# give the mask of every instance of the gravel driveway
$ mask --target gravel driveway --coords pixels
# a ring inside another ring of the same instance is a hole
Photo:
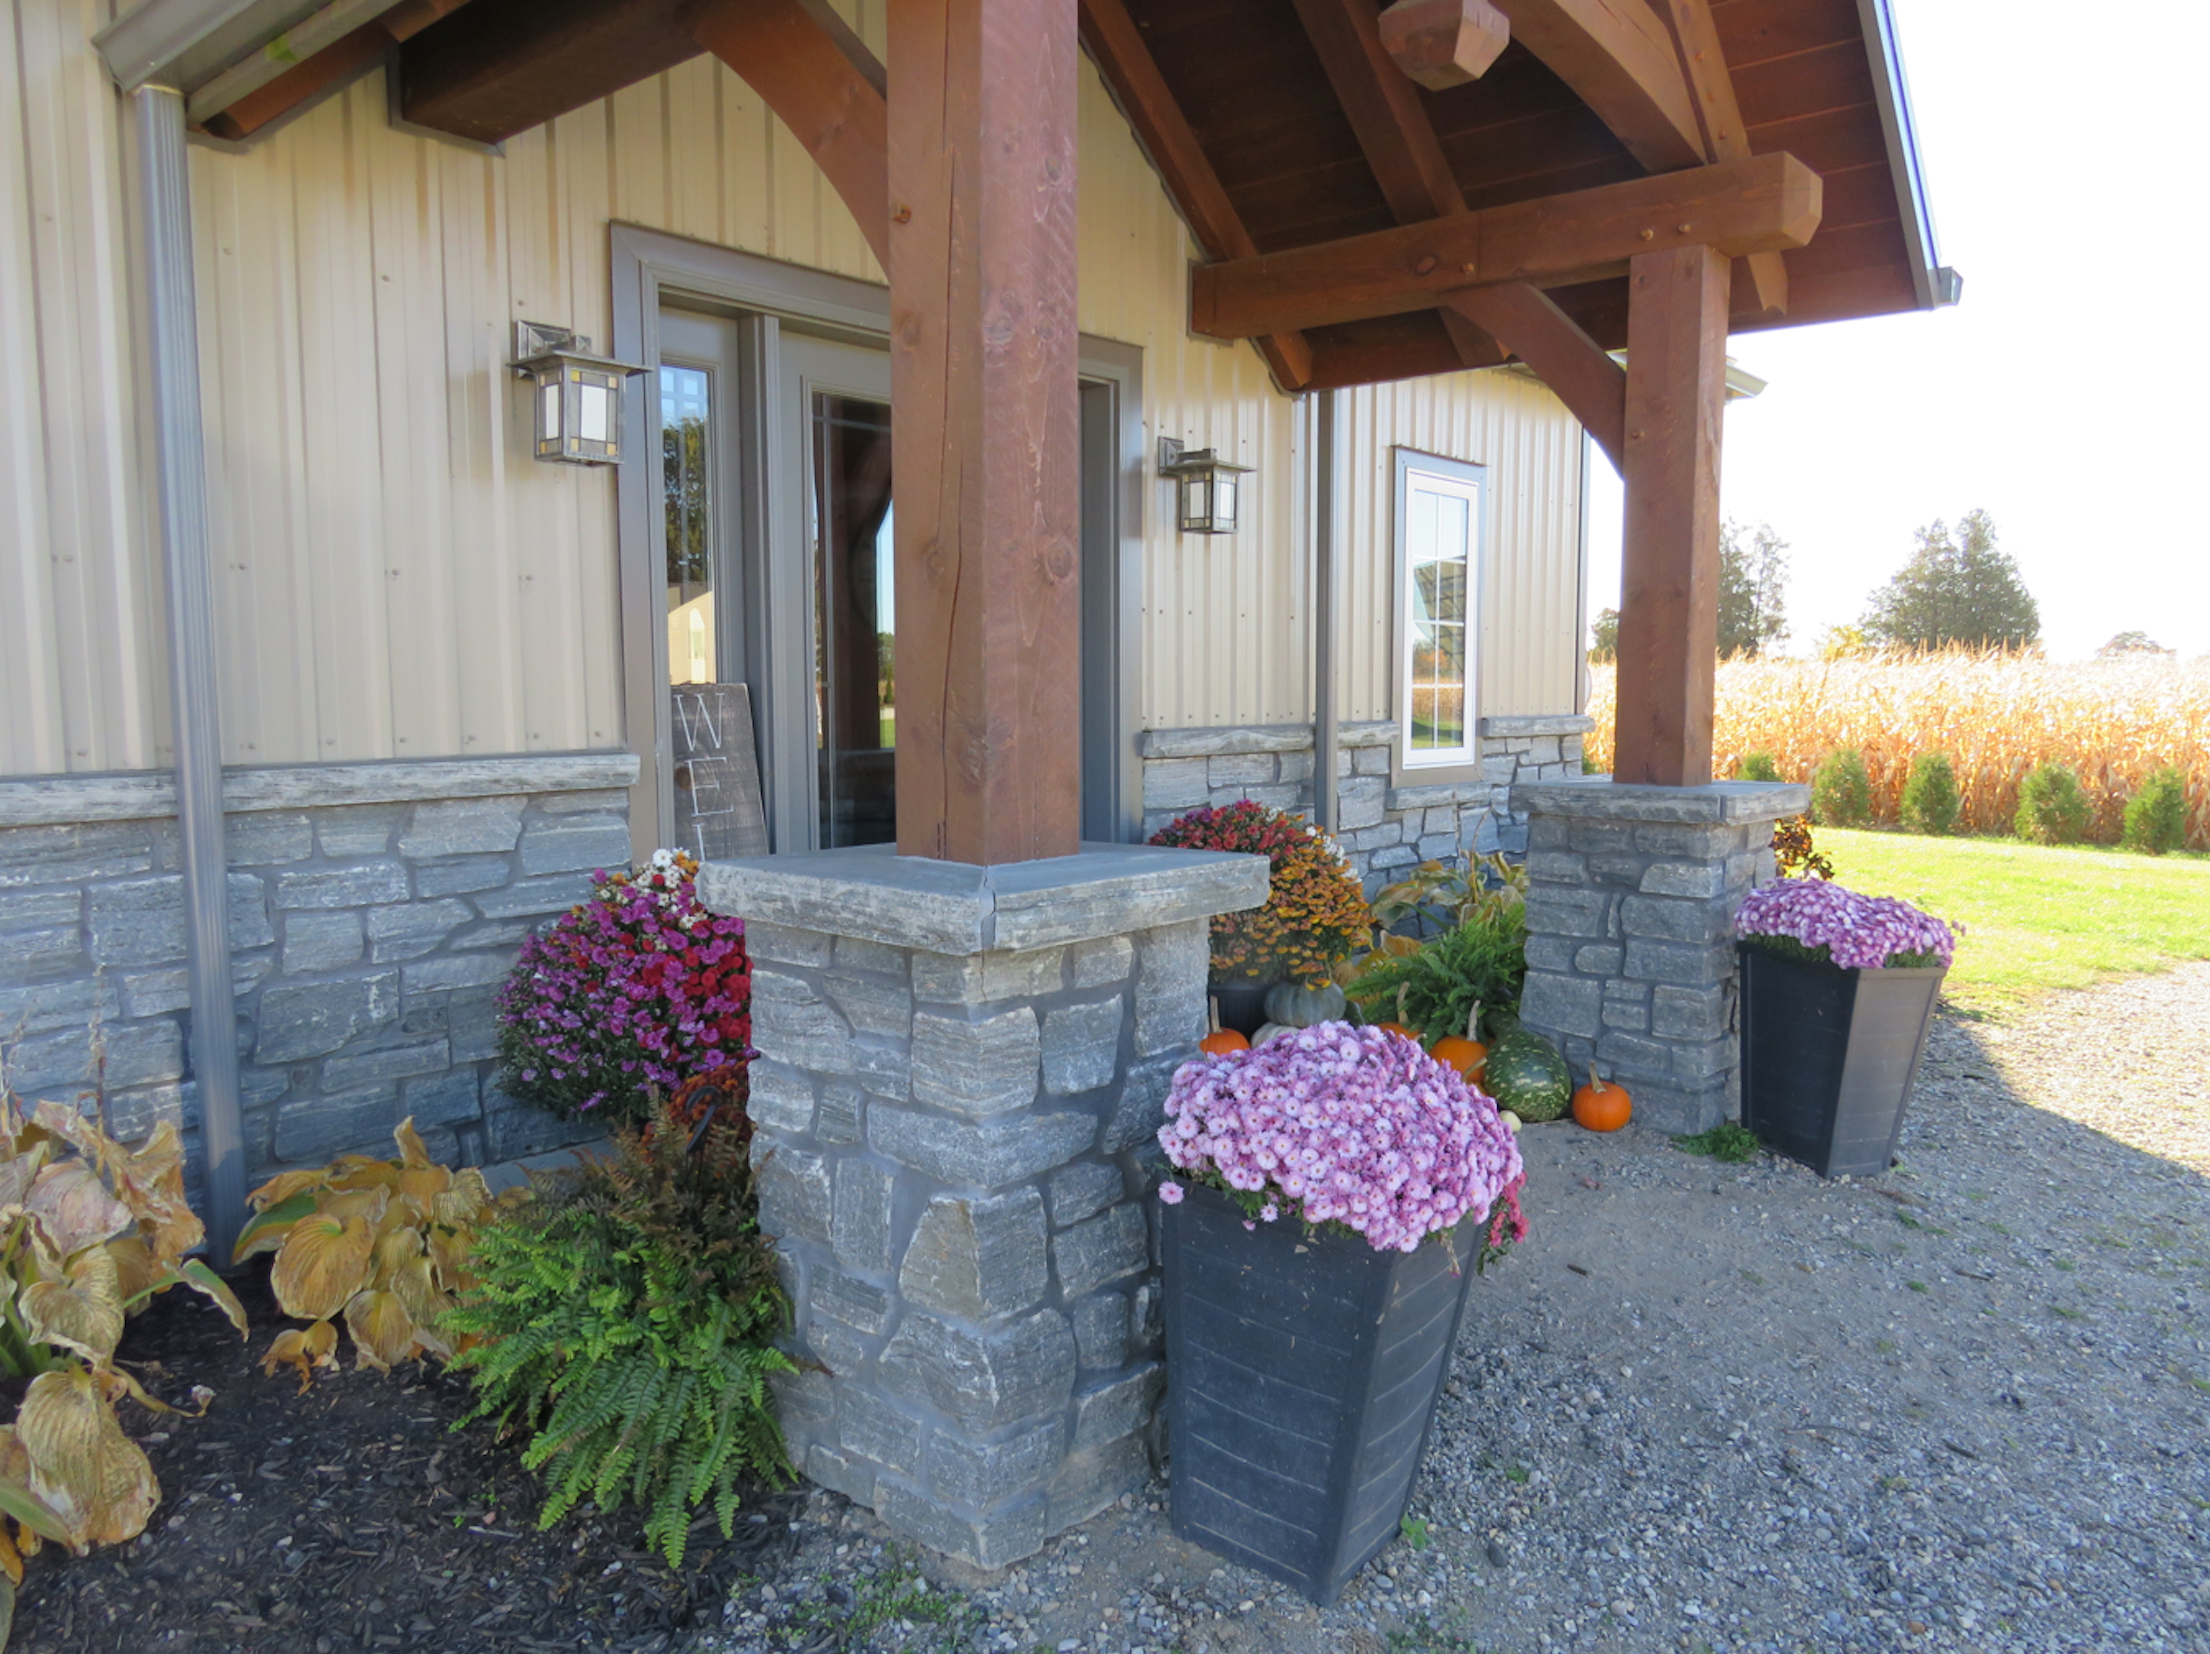
[[[710,1650],[932,1647],[1124,1654],[1134,1650],[1465,1652],[1470,1650],[2210,1650],[2210,963],[2047,1000],[2009,1025],[1938,1020],[1895,1170],[1871,1184],[1830,1183],[1769,1156],[1739,1167],[1688,1156],[1651,1131],[1599,1137],[1562,1124],[1527,1131],[1533,1233],[1515,1258],[1478,1284],[1414,1507],[1426,1544],[1399,1541],[1326,1613],[1171,1537],[1158,1484],[1005,1573],[978,1576],[924,1555],[918,1584],[870,1515],[825,1492],[812,1499],[780,1576],[739,1594]]]

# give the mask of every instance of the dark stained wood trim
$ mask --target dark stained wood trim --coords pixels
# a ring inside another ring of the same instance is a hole
[[[1385,199],[1400,225],[1464,211],[1463,197],[1413,83],[1399,70],[1379,38],[1378,15],[1369,0],[1293,0],[1297,10]]]
[[[1533,370],[1560,398],[1616,466],[1625,469],[1625,431],[1626,371],[1541,290],[1524,283],[1506,283],[1445,295],[1444,306],[1465,316]]]
[[[1159,70],[1123,0],[1079,0],[1080,39],[1129,122],[1138,141],[1206,255],[1215,260],[1253,257],[1258,249],[1184,113]],[[1279,387],[1293,394],[1309,385],[1312,365],[1310,347],[1291,331],[1255,339]]]
[[[898,634],[897,847],[901,854],[987,865],[1074,854],[1080,839],[1080,485],[1076,217],[1079,67],[1075,0],[900,0],[889,8],[890,320]]]
[[[1711,780],[1718,609],[1720,448],[1724,401],[1729,267],[1725,258],[1709,248],[1687,247],[1637,256],[1632,263],[1626,404],[1625,510],[1613,780],[1693,787]]]
[[[1512,35],[1563,80],[1599,117],[1649,172],[1666,172],[1702,164],[1707,158],[1698,121],[1670,34],[1647,0],[1494,0],[1510,21]]]
[[[1635,255],[1685,246],[1710,245],[1729,256],[1806,245],[1820,222],[1821,189],[1819,177],[1791,157],[1775,153],[1392,229],[1331,243],[1202,267],[1193,272],[1193,323],[1198,332],[1220,337],[1247,337],[1432,307],[1443,292],[1514,279],[1556,286],[1616,276]]]
[[[710,0],[689,18],[689,28],[696,41],[742,77],[796,136],[853,215],[879,261],[887,267],[889,256],[888,118],[880,64],[838,18],[835,31],[824,25],[820,9],[803,0]]]
[[[1703,131],[1706,153],[1714,162],[1736,159],[1752,154],[1728,65],[1708,0],[1658,0],[1677,47],[1683,71]],[[1749,255],[1746,261],[1758,311],[1767,315],[1785,314],[1788,307],[1788,278],[1783,255],[1777,251]]]
[[[468,0],[400,0],[399,4],[233,102],[201,123],[202,130],[227,141],[243,141],[353,73],[373,65],[396,47],[465,4]]]
[[[469,4],[418,33],[401,48],[399,109],[406,122],[482,143],[496,143],[699,56],[701,49],[680,22],[687,0],[470,0]]]

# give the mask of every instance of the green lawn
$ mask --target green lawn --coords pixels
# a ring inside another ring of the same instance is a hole
[[[2154,971],[2179,960],[2210,959],[2210,858],[2199,854],[2152,857],[2105,848],[2046,848],[2003,839],[1941,839],[1901,834],[1819,828],[1816,845],[1833,859],[1836,880],[1865,893],[1902,897],[1965,929],[1944,992],[1968,1010],[1999,1013],[2042,989],[2083,987],[2114,974]]]

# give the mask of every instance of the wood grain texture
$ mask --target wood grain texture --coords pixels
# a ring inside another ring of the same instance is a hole
[[[1617,275],[1635,255],[1681,246],[1712,245],[1730,256],[1807,244],[1820,221],[1821,187],[1818,176],[1788,155],[1774,154],[1489,209],[1289,251],[1207,266],[1193,272],[1193,322],[1199,333],[1238,338],[1433,307],[1445,291],[1499,281],[1569,284]]]
[[[1379,15],[1381,38],[1392,62],[1405,77],[1431,90],[1446,90],[1480,78],[1509,42],[1509,23],[1489,0],[1397,0]]]
[[[1706,158],[1697,116],[1668,30],[1646,0],[1496,0],[1510,21],[1512,36],[1550,67],[1604,122],[1643,166],[1653,173],[1703,164]]]
[[[1685,78],[1702,129],[1707,157],[1718,162],[1752,154],[1723,46],[1720,41],[1709,0],[1662,0],[1663,16],[1673,35]],[[1784,314],[1788,307],[1788,279],[1783,255],[1776,251],[1749,255],[1746,262],[1758,312],[1770,315]]]
[[[688,20],[694,39],[742,77],[800,141],[854,217],[879,262],[889,265],[888,118],[879,65],[841,22],[832,30],[809,0],[711,0]]]
[[[1728,260],[1708,248],[1680,248],[1638,256],[1631,267],[1624,480],[1625,508],[1614,780],[1694,787],[1710,781],[1718,612],[1720,470],[1729,280]]]
[[[1521,282],[1465,290],[1445,297],[1445,309],[1457,311],[1525,363],[1555,392],[1617,467],[1624,469],[1626,372],[1553,301],[1539,289]]]
[[[898,658],[897,843],[901,854],[989,865],[1074,854],[1079,846],[1079,474],[1075,218],[1078,67],[1076,0],[896,0],[889,10],[890,271]]]
[[[400,110],[409,123],[483,143],[498,142],[688,60],[703,50],[680,23],[685,0],[475,0],[406,41],[400,54]]]

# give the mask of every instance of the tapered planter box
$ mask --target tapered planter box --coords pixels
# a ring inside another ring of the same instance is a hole
[[[1321,1606],[1332,1603],[1350,1578],[1398,1532],[1468,1296],[1483,1225],[1471,1219],[1410,1253],[1378,1252],[1358,1238],[1306,1238],[1302,1224],[1287,1220],[1246,1231],[1242,1212],[1215,1190],[1192,1186],[1182,1204],[1164,1208],[1171,1519],[1177,1535],[1291,1584]]]
[[[1739,945],[1743,1124],[1772,1149],[1812,1167],[1823,1176],[1871,1176],[1889,1169],[1924,1045],[1934,1003],[1947,967],[1852,969],[1784,957],[1745,941]]]

